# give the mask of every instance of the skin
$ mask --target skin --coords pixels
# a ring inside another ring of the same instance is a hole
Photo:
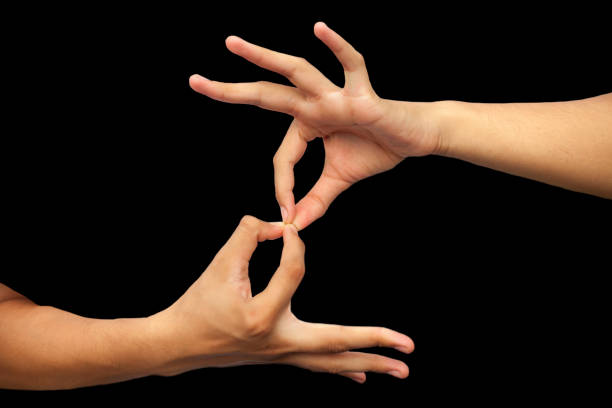
[[[314,26],[315,35],[333,51],[345,70],[345,86],[337,87],[304,59],[274,52],[232,36],[226,40],[228,50],[264,68],[285,75],[296,87],[264,82],[230,84],[208,80],[196,74],[189,79],[193,90],[223,102],[250,104],[292,115],[294,119],[274,159],[276,193],[285,226],[269,224],[247,216],[201,277],[173,306],[148,318],[106,320],[85,318],[47,306],[38,306],[0,283],[0,388],[57,389],[108,383],[149,375],[172,375],[201,367],[249,364],[289,364],[313,370],[337,373],[359,382],[365,381],[365,371],[386,373],[401,378],[408,376],[408,368],[403,362],[374,354],[359,353],[348,350],[376,346],[392,347],[409,354],[415,347],[409,337],[385,328],[336,326],[301,322],[290,311],[290,300],[304,273],[304,247],[294,227],[304,228],[323,215],[335,197],[357,181],[392,168],[407,157],[435,154],[456,158],[577,191],[612,198],[612,93],[578,101],[531,104],[479,104],[448,101],[425,103],[396,101],[380,98],[372,89],[362,55],[321,21]],[[248,277],[248,261],[258,242],[282,236],[285,243],[280,266],[264,292],[252,297]],[[295,205],[293,166],[302,158],[308,142],[322,137],[327,155],[321,177],[309,193]]]
[[[335,85],[303,58],[280,53],[255,45],[235,36],[226,38],[226,46],[232,52],[261,67],[283,75],[293,83],[293,87],[262,81],[251,83],[227,83],[209,80],[199,75],[190,77],[190,86],[197,92],[219,101],[252,105],[288,114],[294,118],[274,158],[276,196],[284,223],[294,223],[300,230],[323,215],[333,200],[343,191],[359,180],[390,169],[407,157],[434,154],[461,159],[502,171],[577,191],[612,199],[612,94],[570,102],[486,104],[445,101],[429,103],[407,102],[380,98],[371,87],[363,56],[339,35],[321,21],[314,25],[314,33],[335,55],[344,68],[345,83],[342,88]],[[292,191],[294,186],[293,166],[302,158],[308,142],[322,137],[325,150],[325,162],[321,176],[306,196],[296,204]]]
[[[299,320],[291,311],[290,301],[304,274],[304,246],[294,226],[264,222],[246,215],[233,234],[198,280],[169,308],[147,318],[103,320],[82,317],[51,307],[37,305],[0,283],[0,388],[29,389],[63,389],[110,383],[150,375],[169,376],[204,367],[223,367],[247,364],[288,364],[311,370],[339,374],[361,383],[365,381],[367,371],[385,373],[402,379],[408,375],[408,367],[401,361],[374,354],[350,351],[354,349],[374,347],[391,347],[405,353],[413,352],[414,344],[409,337],[389,329],[378,327],[356,327],[311,323]],[[247,270],[249,261],[259,242],[282,237],[284,242],[280,265],[265,290],[253,297]]]

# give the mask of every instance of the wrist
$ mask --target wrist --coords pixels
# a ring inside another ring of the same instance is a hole
[[[180,334],[175,324],[175,320],[169,308],[146,318],[150,341],[153,346],[152,357],[155,361],[154,370],[151,374],[165,376],[177,374],[188,370],[178,368],[188,360],[191,354],[187,346],[184,341],[184,336]]]
[[[452,119],[458,109],[455,101],[425,102],[416,102],[393,100],[382,100],[385,107],[385,119],[379,123],[380,130],[379,134],[383,135],[383,139],[391,142],[391,149],[403,158],[417,156],[424,156],[432,154],[439,155],[445,155],[448,150]]]
[[[431,102],[431,117],[432,117],[438,132],[438,142],[433,154],[448,157],[461,158],[465,140],[461,135],[465,134],[465,130],[470,119],[470,110],[469,108],[472,104],[464,102],[449,100]]]

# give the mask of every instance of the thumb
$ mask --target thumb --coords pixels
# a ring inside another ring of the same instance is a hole
[[[300,230],[306,227],[319,218],[324,215],[328,208],[336,197],[342,192],[352,185],[348,182],[323,174],[308,193],[307,195],[300,200],[296,206],[296,215],[293,224]]]

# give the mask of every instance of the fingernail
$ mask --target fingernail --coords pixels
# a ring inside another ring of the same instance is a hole
[[[392,371],[388,371],[388,374],[398,378],[403,378],[400,372],[396,370],[390,370]]]
[[[271,224],[278,227],[284,227],[285,225],[286,224],[281,221],[278,221],[274,222],[270,222],[270,224]]]
[[[198,74],[193,74],[191,77],[191,78],[199,80],[205,80],[208,79]]]
[[[412,353],[413,349],[412,347],[404,346],[398,346],[394,348],[403,353],[409,354]]]
[[[285,207],[283,206],[280,207],[282,219],[285,224],[287,221],[288,213]]]

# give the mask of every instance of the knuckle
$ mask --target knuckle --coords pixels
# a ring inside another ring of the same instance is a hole
[[[387,339],[389,335],[390,330],[383,327],[378,327],[374,329],[374,331],[373,335],[374,335],[373,343],[376,344],[376,347],[384,347],[388,343]]]
[[[250,215],[246,215],[244,216],[243,216],[240,222],[239,226],[246,229],[253,230],[251,229],[256,229],[259,223],[258,219]]]
[[[275,167],[281,164],[282,158],[279,152],[278,152],[274,154],[273,159],[273,164]]]
[[[286,268],[288,274],[294,279],[300,279],[304,276],[305,272],[305,265],[301,262],[298,261],[294,262]]]
[[[288,100],[287,105],[287,110],[290,115],[295,117],[299,115],[302,109],[301,108],[298,98],[293,97]]]
[[[259,89],[254,92],[252,97],[250,101],[249,100],[249,104],[256,106],[262,106],[263,104],[263,98],[262,91],[263,90]]]
[[[363,54],[359,53],[361,52],[355,51],[355,56],[354,54],[355,62],[361,64],[365,63],[365,59],[363,55]]]
[[[385,340],[387,338],[389,330],[385,328],[381,327],[377,327],[372,330],[372,343],[376,345],[378,347],[382,347],[386,343]]]
[[[286,75],[287,77],[292,78],[293,78],[301,72],[306,67],[308,63],[306,59],[302,57],[294,57],[294,58],[291,65],[288,69]]]
[[[298,236],[297,245],[299,250],[302,255],[302,257],[305,252],[305,244],[303,240]],[[303,264],[303,260],[301,259],[300,260]]]
[[[277,202],[282,203],[283,199],[284,196],[280,193],[278,192],[279,191],[275,192],[275,198]]]
[[[391,361],[387,358],[382,356],[378,356],[373,359],[370,364],[373,370],[374,371],[381,372],[385,372],[389,370],[391,365]]]
[[[270,319],[266,318],[261,312],[259,308],[249,307],[245,313],[244,318],[244,326],[243,335],[245,339],[249,340],[256,339],[262,337],[266,335],[271,331],[272,327]]]
[[[338,364],[333,364],[327,367],[327,372],[333,374],[338,374],[342,372],[344,372],[343,371],[342,367]]]
[[[345,343],[340,341],[335,341],[327,344],[327,350],[331,353],[338,353],[343,352],[347,350],[347,347]]]

